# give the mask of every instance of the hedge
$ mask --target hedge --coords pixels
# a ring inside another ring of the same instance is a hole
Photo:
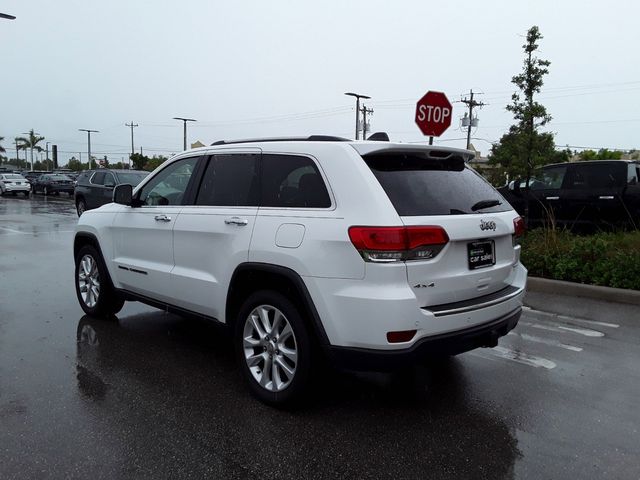
[[[523,239],[521,261],[530,270],[528,275],[595,285],[640,290],[640,231],[617,233],[599,233],[588,236],[578,236],[563,230],[537,229],[527,232]]]

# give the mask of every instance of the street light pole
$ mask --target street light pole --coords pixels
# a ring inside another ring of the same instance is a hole
[[[173,119],[183,121],[183,150],[187,150],[187,122],[194,122],[198,120],[188,118],[178,117],[173,117]]]
[[[48,147],[50,142],[46,142],[46,160],[47,170],[49,170],[49,149]],[[52,168],[51,170],[53,170]]]
[[[87,132],[88,137],[88,158],[89,156],[88,164],[90,170],[91,168],[91,133],[98,133],[100,132],[96,130],[86,129],[79,129],[77,130]]]
[[[346,92],[345,95],[355,97],[356,99],[356,113],[355,136],[355,140],[358,140],[359,136],[358,125],[359,121],[360,107],[360,100],[361,98],[365,99],[369,99],[372,97],[364,95],[351,92]]]

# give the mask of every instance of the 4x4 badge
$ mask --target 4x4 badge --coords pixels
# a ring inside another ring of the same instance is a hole
[[[491,230],[495,231],[497,227],[495,222],[493,221],[489,221],[481,220],[480,223],[480,229],[483,231],[487,230]]]

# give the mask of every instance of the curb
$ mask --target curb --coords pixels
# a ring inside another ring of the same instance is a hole
[[[527,283],[527,289],[532,292],[569,295],[570,296],[582,297],[611,302],[638,305],[640,306],[640,291],[583,284],[537,277],[529,277]]]

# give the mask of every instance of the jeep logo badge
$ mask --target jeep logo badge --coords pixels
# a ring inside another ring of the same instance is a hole
[[[497,227],[495,222],[493,221],[489,221],[481,220],[480,223],[480,229],[483,231],[490,230],[495,231]]]

